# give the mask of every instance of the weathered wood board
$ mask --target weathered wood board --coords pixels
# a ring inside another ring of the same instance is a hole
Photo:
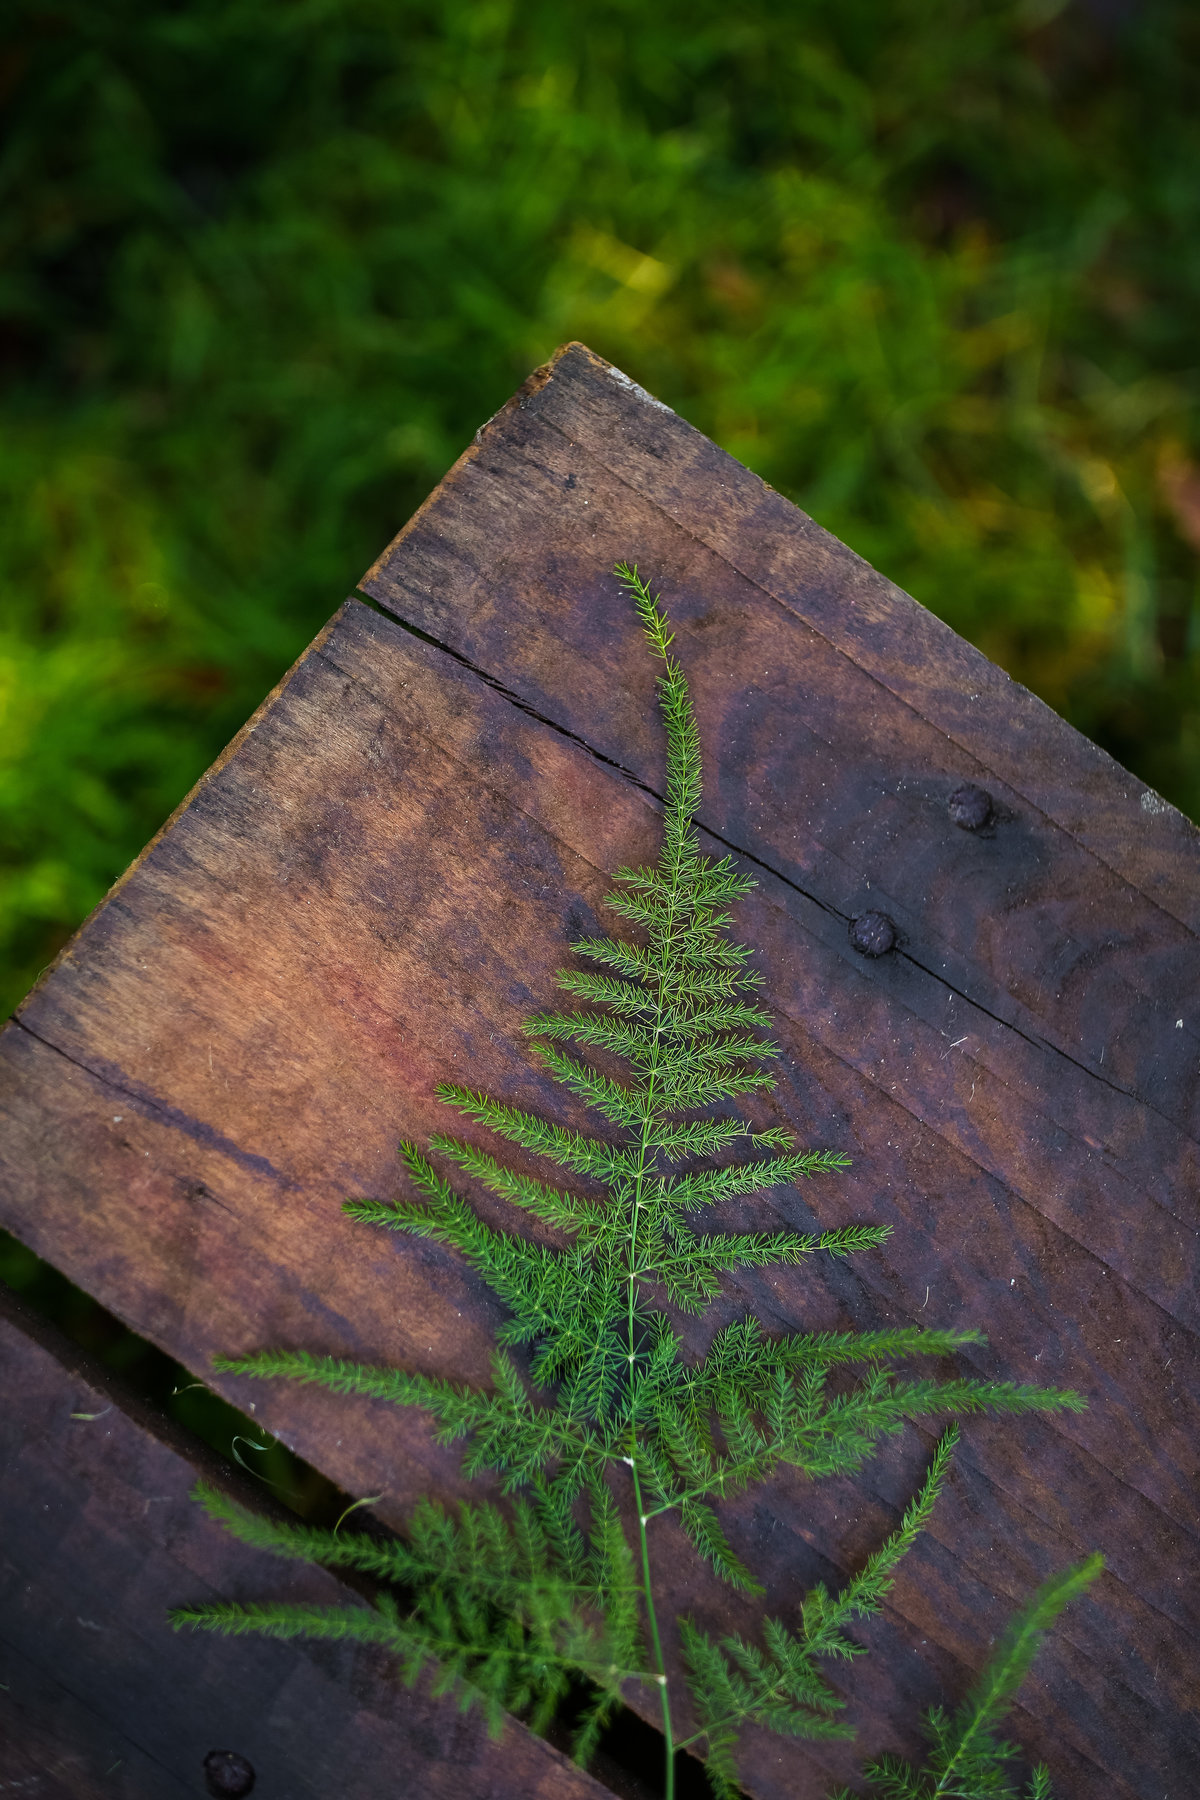
[[[397,1192],[395,1142],[447,1126],[434,1085],[457,1078],[566,1120],[562,1094],[529,1064],[519,1021],[550,998],[568,938],[597,927],[614,868],[656,854],[662,751],[650,666],[609,569],[634,557],[667,597],[699,713],[709,785],[700,815],[713,844],[746,857],[761,886],[739,909],[739,934],[755,946],[786,1057],[772,1110],[810,1142],[849,1151],[854,1169],[744,1217],[892,1223],[891,1243],[845,1268],[812,1267],[731,1281],[721,1319],[752,1306],[769,1326],[979,1325],[992,1342],[962,1361],[981,1372],[1079,1387],[1091,1404],[1078,1418],[969,1423],[951,1489],[846,1686],[865,1751],[915,1748],[918,1708],[959,1695],[997,1630],[1038,1579],[1093,1547],[1109,1558],[1103,1582],[1060,1623],[1023,1694],[1013,1734],[1053,1762],[1059,1794],[1182,1799],[1200,1758],[1196,1477],[1200,1443],[1196,1342],[1197,833],[1187,822],[744,469],[581,347],[569,347],[492,422],[363,583],[388,618],[351,600],[28,1000],[0,1042],[0,1222],[208,1381],[214,1352],[293,1344],[485,1381],[497,1310],[450,1254],[346,1222],[342,1197]],[[931,1440],[913,1430],[854,1483],[778,1482],[725,1509],[727,1528],[785,1616],[812,1579],[838,1580],[886,1533],[916,1482]],[[351,1493],[388,1493],[381,1515],[398,1524],[421,1492],[465,1493],[456,1463],[414,1415],[271,1385],[214,1382]],[[747,1746],[748,1786],[764,1800],[809,1800],[854,1763],[763,1739]],[[739,1625],[751,1617],[662,1525],[667,1610]],[[872,907],[897,921],[899,950],[872,962],[850,948],[849,920]],[[953,825],[946,801],[964,779],[988,789],[997,817],[978,835]]]
[[[512,1722],[499,1743],[490,1741],[481,1723],[419,1687],[397,1704],[396,1681],[384,1658],[361,1646],[228,1640],[170,1630],[168,1607],[225,1598],[248,1600],[278,1595],[317,1605],[353,1603],[356,1597],[324,1571],[297,1569],[238,1543],[209,1521],[188,1495],[198,1476],[232,1490],[245,1505],[261,1506],[248,1481],[242,1489],[216,1460],[197,1456],[165,1422],[138,1408],[104,1374],[0,1297],[0,1372],[7,1401],[0,1417],[0,1793],[50,1800],[181,1800],[206,1794],[204,1762],[212,1751],[232,1751],[250,1765],[256,1794],[281,1800],[396,1800],[401,1793],[457,1800],[604,1800],[608,1792],[548,1745]]]

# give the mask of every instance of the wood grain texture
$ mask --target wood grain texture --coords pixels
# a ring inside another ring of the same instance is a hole
[[[449,1076],[583,1125],[522,1050],[519,1021],[550,998],[568,938],[598,928],[615,867],[656,855],[663,748],[649,663],[608,569],[629,555],[662,585],[697,702],[709,781],[701,816],[713,849],[732,844],[761,881],[739,912],[739,934],[756,947],[785,1056],[771,1113],[855,1160],[849,1175],[776,1196],[738,1217],[801,1227],[880,1219],[895,1226],[890,1244],[845,1268],[816,1266],[730,1280],[720,1320],[752,1307],[770,1328],[978,1324],[992,1342],[962,1360],[980,1372],[1080,1387],[1091,1407],[1079,1418],[969,1424],[951,1488],[847,1687],[865,1751],[914,1748],[917,1707],[959,1695],[997,1630],[1040,1578],[1095,1546],[1110,1560],[1101,1585],[1060,1623],[1023,1695],[1014,1735],[1053,1762],[1059,1795],[1185,1799],[1200,1750],[1198,1722],[1196,1246],[1196,835],[1107,759],[714,447],[576,346],[499,414],[366,580],[399,624],[351,601],[34,993],[0,1041],[2,1223],[208,1381],[214,1352],[293,1344],[484,1381],[498,1310],[450,1254],[346,1222],[343,1196],[396,1193],[395,1142],[447,1126],[433,1088]],[[776,1482],[723,1511],[728,1530],[785,1617],[812,1579],[840,1580],[896,1521],[933,1441],[913,1430],[854,1483]],[[465,1493],[456,1463],[414,1414],[269,1385],[216,1383],[350,1492],[389,1495],[380,1513],[398,1524],[421,1492]],[[749,1787],[764,1800],[809,1800],[853,1764],[762,1738],[748,1747]],[[668,1608],[720,1626],[750,1619],[662,1522],[657,1545]],[[848,920],[873,905],[897,919],[900,952],[869,963],[849,947]],[[998,821],[978,838],[951,824],[945,801],[964,778],[989,789]]]
[[[0,1296],[0,1370],[7,1399],[0,1421],[0,1514],[5,1519],[0,1594],[0,1793],[135,1800],[204,1794],[203,1758],[214,1749],[236,1750],[253,1765],[256,1794],[301,1800],[353,1795],[358,1800],[394,1800],[403,1793],[485,1800],[604,1800],[605,1790],[547,1744],[511,1722],[497,1744],[450,1700],[433,1700],[422,1687],[402,1695],[384,1657],[362,1646],[230,1640],[170,1629],[168,1607],[225,1599],[291,1598],[321,1606],[357,1601],[341,1582],[323,1571],[296,1569],[238,1543],[206,1517],[188,1496],[198,1476],[232,1490],[241,1503],[262,1509],[262,1496],[181,1439],[168,1422],[139,1407],[87,1360]]]

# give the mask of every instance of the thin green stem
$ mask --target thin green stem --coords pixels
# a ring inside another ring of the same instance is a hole
[[[665,1764],[664,1777],[665,1800],[674,1800],[674,1752],[669,1690],[653,1596],[644,1504],[637,1464],[637,1425],[635,1411],[630,1424],[630,1462],[637,1513],[644,1596],[662,1708]],[[635,1181],[628,1253],[627,1304],[629,1374],[631,1389],[635,1379],[634,1295],[637,1278],[636,1255],[637,1233],[649,1142],[654,1127],[653,1092],[657,1068],[659,1039],[662,1027],[662,984],[660,978],[653,1053],[647,1079],[646,1098],[647,1108],[643,1123],[638,1167]]]
[[[684,1750],[699,1742],[709,1739],[715,1731],[721,1730],[724,1726],[740,1724],[747,1714],[740,1711],[731,1711],[711,1721],[704,1729],[694,1733],[676,1746],[677,1750]],[[790,1699],[785,1682],[780,1681],[765,1691],[765,1695],[756,1701],[756,1705]]]
[[[720,1485],[715,1481],[708,1485],[687,1490],[659,1507],[653,1509],[645,1515],[648,1522],[674,1509],[688,1500],[709,1498],[715,1494],[719,1497],[725,1497],[725,1484]],[[740,1483],[744,1478],[731,1473],[725,1479],[725,1483],[734,1482]]]
[[[931,1800],[937,1800],[937,1796],[945,1796],[950,1800],[953,1792],[949,1784],[963,1761],[965,1754],[976,1738],[986,1729],[989,1722],[989,1704],[994,1693],[1003,1690],[1003,1682],[999,1669],[993,1673],[991,1682],[969,1723],[932,1791]]]
[[[627,1285],[627,1333],[630,1389],[635,1385],[636,1348],[635,1337],[635,1292],[640,1273],[637,1261],[637,1237],[650,1142],[655,1128],[654,1095],[664,1023],[664,990],[668,973],[671,940],[676,922],[677,899],[674,882],[669,898],[664,932],[658,942],[656,1012],[652,1051],[646,1074],[645,1105],[633,1195],[633,1209],[628,1242]],[[637,1513],[644,1596],[662,1708],[665,1762],[664,1781],[665,1800],[674,1800],[674,1753],[669,1688],[653,1596],[647,1533],[647,1520],[637,1464],[637,1412],[631,1394],[630,1462]]]
[[[636,1462],[631,1456],[631,1464],[635,1501],[638,1511],[638,1525],[643,1577],[643,1588],[655,1665],[655,1673],[660,1692],[665,1753],[664,1790],[666,1800],[674,1800],[674,1765],[675,1755],[668,1683],[652,1590],[646,1525],[647,1519],[642,1509],[642,1492]],[[631,1432],[631,1450],[636,1450],[636,1435]]]

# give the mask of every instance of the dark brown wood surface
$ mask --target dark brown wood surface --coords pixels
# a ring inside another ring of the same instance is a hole
[[[491,423],[363,584],[391,619],[350,601],[26,1003],[0,1042],[0,1219],[18,1236],[208,1381],[213,1353],[286,1343],[485,1381],[497,1310],[449,1253],[348,1223],[338,1209],[347,1193],[396,1193],[395,1142],[447,1127],[433,1088],[449,1076],[567,1119],[562,1093],[531,1068],[517,1027],[551,996],[568,938],[598,926],[614,868],[656,854],[663,750],[648,659],[609,569],[630,556],[663,588],[696,698],[709,781],[700,815],[714,849],[734,847],[761,881],[739,911],[786,1054],[772,1110],[810,1141],[850,1152],[851,1173],[760,1206],[758,1220],[891,1222],[891,1243],[845,1268],[810,1267],[731,1281],[720,1319],[751,1307],[774,1329],[902,1322],[982,1326],[992,1342],[962,1361],[981,1372],[1079,1387],[1090,1403],[1081,1417],[969,1423],[951,1488],[846,1685],[865,1751],[914,1747],[918,1707],[958,1696],[1006,1618],[1040,1578],[1093,1547],[1109,1557],[1103,1583],[1059,1624],[1023,1694],[1013,1734],[1053,1763],[1059,1795],[1186,1799],[1199,1760],[1196,1275],[1197,834],[1186,821],[747,472],[585,350],[571,346]],[[912,1430],[854,1483],[778,1482],[725,1509],[727,1527],[785,1617],[813,1578],[837,1580],[879,1541],[916,1483],[932,1438]],[[436,1447],[419,1416],[274,1385],[214,1382],[350,1492],[389,1495],[379,1513],[397,1524],[420,1493],[464,1494],[455,1454]],[[747,1746],[748,1785],[765,1800],[808,1800],[854,1764],[762,1738]],[[663,1523],[656,1530],[668,1608],[718,1625],[751,1621]],[[896,919],[900,950],[871,963],[850,949],[848,920],[874,906]],[[964,778],[993,795],[997,823],[976,837],[951,823],[945,802]]]
[[[547,1744],[511,1722],[498,1743],[449,1699],[434,1700],[422,1685],[397,1704],[397,1683],[384,1658],[362,1646],[231,1640],[171,1630],[168,1608],[220,1599],[290,1598],[320,1606],[357,1599],[323,1570],[301,1570],[243,1546],[207,1519],[189,1495],[198,1475],[229,1489],[245,1504],[263,1505],[215,1462],[185,1445],[167,1423],[138,1407],[88,1361],[0,1298],[0,1374],[6,1398],[0,1421],[0,1794],[43,1800],[172,1800],[206,1795],[204,1760],[214,1749],[238,1752],[253,1768],[255,1800],[394,1800],[407,1795],[453,1800],[603,1800],[608,1792]]]

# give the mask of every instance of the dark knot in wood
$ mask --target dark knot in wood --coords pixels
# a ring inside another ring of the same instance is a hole
[[[208,1793],[220,1800],[239,1800],[250,1793],[255,1784],[255,1771],[247,1759],[238,1753],[230,1750],[213,1750],[204,1759],[204,1768]]]
[[[994,813],[991,797],[985,790],[971,783],[966,783],[957,788],[949,798],[948,807],[951,820],[961,829],[969,831],[979,831],[991,823]]]
[[[889,916],[879,911],[872,910],[864,913],[853,920],[850,929],[850,941],[853,948],[863,955],[874,958],[879,957],[894,949],[898,935],[896,926]]]

